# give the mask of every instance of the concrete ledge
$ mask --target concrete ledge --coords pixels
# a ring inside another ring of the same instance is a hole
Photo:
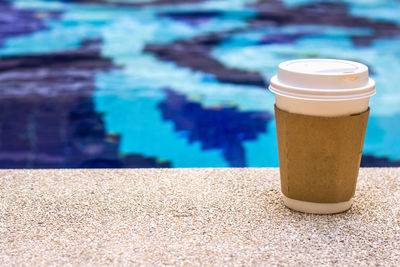
[[[0,264],[5,265],[91,264],[98,265],[120,264],[172,265],[265,265],[270,264],[299,266],[308,264],[319,265],[375,265],[396,266],[400,260],[400,168],[361,169],[354,205],[350,211],[335,215],[309,215],[292,211],[284,207],[280,195],[278,169],[262,168],[244,169],[147,169],[95,170],[0,170]]]

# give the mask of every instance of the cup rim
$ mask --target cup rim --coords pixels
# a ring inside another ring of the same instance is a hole
[[[351,100],[355,99],[366,98],[376,94],[375,83],[374,79],[368,78],[368,83],[364,86],[356,88],[346,89],[320,89],[312,88],[314,89],[298,87],[290,85],[280,83],[278,79],[277,74],[271,78],[269,87],[267,88],[272,92],[282,96],[295,98],[299,99],[314,100],[323,100],[327,101],[344,100]]]

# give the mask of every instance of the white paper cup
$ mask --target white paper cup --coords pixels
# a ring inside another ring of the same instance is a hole
[[[275,93],[276,105],[279,109],[292,113],[307,115],[327,117],[336,117],[360,113],[366,111],[368,108],[370,96],[375,95],[375,82],[368,76],[368,67],[363,64],[351,61],[330,59],[302,59],[283,62],[279,65],[278,74],[271,78],[269,90]],[[349,209],[352,204],[352,199],[346,202],[334,203],[316,203],[297,200],[283,196],[284,204],[292,209],[304,212],[321,214],[336,213]]]

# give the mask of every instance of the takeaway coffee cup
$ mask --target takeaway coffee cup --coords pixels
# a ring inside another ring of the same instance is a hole
[[[281,182],[284,204],[294,210],[311,213],[327,214],[345,211],[351,207],[356,185],[369,113],[369,97],[375,94],[375,82],[369,77],[367,66],[356,62],[330,59],[301,59],[283,62],[279,66],[277,75],[271,78],[269,90],[274,93],[276,98],[275,109]]]

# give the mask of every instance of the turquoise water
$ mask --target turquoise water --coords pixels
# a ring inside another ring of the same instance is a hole
[[[396,1],[294,1],[271,2],[268,7],[253,0],[183,2],[178,4],[150,5],[152,1],[100,1],[88,4],[58,1],[11,1],[12,8],[33,12],[46,27],[32,32],[7,36],[0,47],[0,56],[9,58],[36,55],[52,54],[79,49],[86,40],[98,40],[100,56],[113,62],[108,70],[86,71],[92,80],[94,89],[90,96],[95,114],[102,114],[105,135],[119,136],[116,157],[133,154],[148,158],[155,158],[157,162],[167,162],[173,167],[278,166],[275,126],[273,116],[274,96],[265,89],[269,79],[275,72],[279,63],[286,60],[311,57],[348,59],[358,61],[368,65],[377,84],[377,94],[371,98],[371,113],[364,150],[363,166],[394,166],[400,162],[400,92],[397,87],[400,82],[400,38],[400,3]],[[323,18],[330,8],[337,9],[336,23]],[[120,4],[142,3],[142,6],[129,6]],[[90,157],[102,157],[103,151]],[[23,79],[16,76],[15,81],[23,83]],[[76,83],[77,92],[84,85]],[[311,10],[320,10],[317,17]]]

